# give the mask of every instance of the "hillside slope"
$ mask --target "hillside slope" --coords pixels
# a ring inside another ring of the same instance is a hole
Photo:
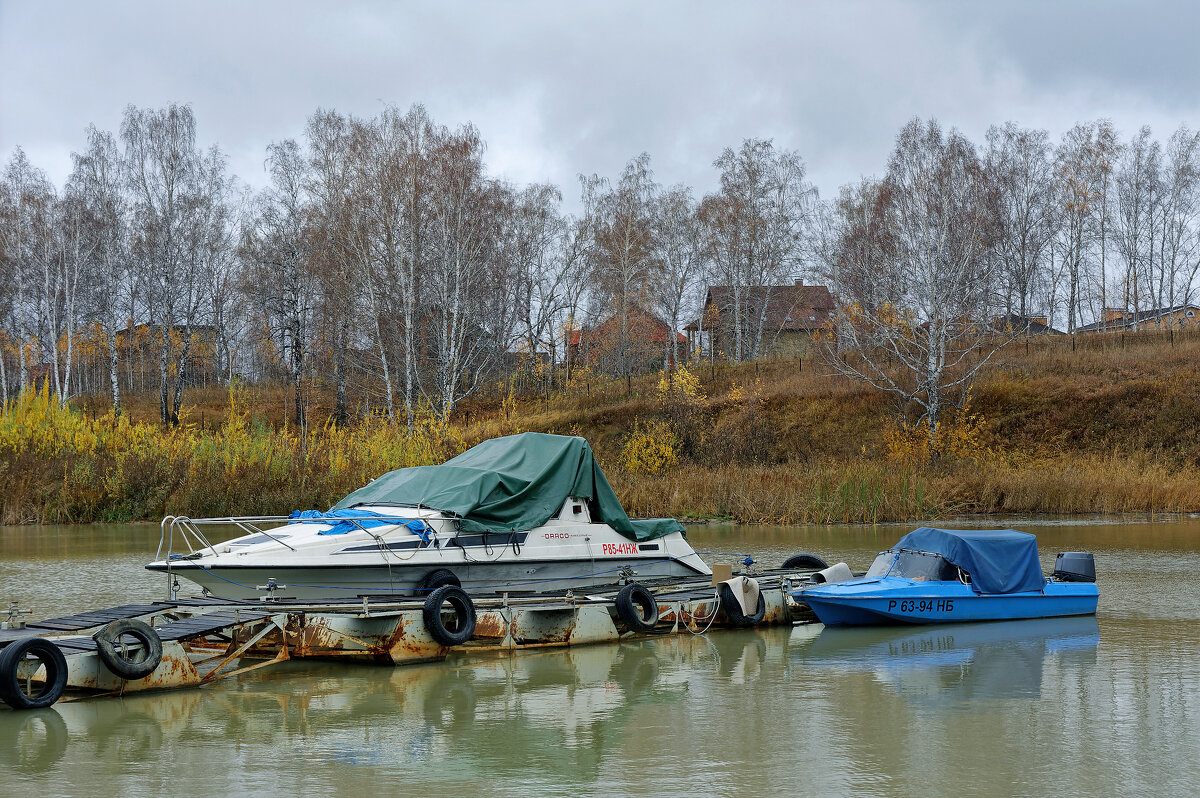
[[[391,468],[440,461],[485,438],[526,430],[587,436],[630,514],[784,523],[923,521],[970,513],[1200,512],[1200,338],[1148,333],[1120,338],[1055,339],[1013,344],[982,371],[965,410],[947,420],[938,456],[929,458],[921,432],[900,424],[894,398],[830,373],[818,360],[779,360],[733,366],[707,364],[667,382],[658,374],[627,381],[577,375],[568,388],[550,397],[479,397],[466,402],[450,425],[423,415],[411,436],[379,419],[342,430],[327,424],[299,432],[284,422],[288,401],[280,389],[239,389],[234,395],[218,388],[190,394],[185,426],[169,431],[154,424],[152,397],[132,397],[127,415],[113,420],[94,399],[60,412],[47,397],[26,397],[0,420],[0,493],[5,523],[153,519],[169,512],[194,515],[281,512],[329,504]],[[309,418],[321,415],[317,401]]]

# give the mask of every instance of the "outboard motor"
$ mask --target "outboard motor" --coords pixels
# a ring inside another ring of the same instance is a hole
[[[1058,554],[1052,576],[1055,580],[1066,582],[1096,582],[1093,554],[1089,552],[1064,552]]]
[[[854,576],[850,568],[845,562],[841,562],[815,573],[811,575],[812,582],[816,584],[821,584],[837,582],[852,579]]]

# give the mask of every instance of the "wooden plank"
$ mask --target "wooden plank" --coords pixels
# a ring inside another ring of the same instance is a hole
[[[76,631],[96,626],[100,626],[115,620],[135,617],[161,611],[158,606],[146,604],[130,604],[101,610],[95,610],[68,616],[43,620],[27,624],[25,628],[55,631]]]
[[[270,613],[241,611],[237,613],[230,611],[226,611],[173,621],[161,627],[158,631],[161,640],[177,640],[210,634],[223,630],[231,626],[260,621],[271,616]]]

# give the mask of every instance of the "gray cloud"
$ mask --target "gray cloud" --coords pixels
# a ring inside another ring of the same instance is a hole
[[[1164,137],[1181,122],[1198,122],[1197,69],[1187,40],[1200,16],[1189,4],[1155,4],[1151,14],[1133,5],[1085,3],[624,3],[354,4],[282,3],[21,3],[0,1],[0,154],[5,160],[18,144],[60,184],[89,121],[115,131],[124,106],[192,102],[206,143],[220,142],[236,172],[253,185],[262,184],[263,148],[272,140],[301,134],[305,118],[320,105],[359,115],[375,114],[384,104],[424,103],[443,124],[474,122],[486,137],[492,171],[518,182],[551,180],[573,196],[577,172],[615,176],[627,159],[647,150],[662,183],[686,182],[703,193],[716,183],[711,163],[722,148],[759,135],[801,152],[825,197],[847,182],[881,171],[897,130],[909,117],[931,115],[979,140],[989,124],[1011,119],[1060,133],[1078,121],[1107,115],[1125,132],[1146,122]]]

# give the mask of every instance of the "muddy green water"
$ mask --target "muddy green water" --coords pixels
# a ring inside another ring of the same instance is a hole
[[[818,625],[676,637],[402,668],[295,662],[200,689],[63,703],[33,714],[0,709],[0,796],[284,795],[364,796],[875,795],[897,796],[1196,795],[1200,788],[1200,519],[1132,523],[1013,523],[1038,535],[1045,569],[1060,549],[1095,551],[1102,595],[1097,618],[999,624],[826,631]],[[157,543],[157,527],[0,528],[0,603],[16,599],[42,617],[163,596],[164,583],[141,569]],[[802,549],[861,568],[908,529],[900,527],[786,528],[691,527],[689,537],[712,561],[750,554],[771,565]]]

